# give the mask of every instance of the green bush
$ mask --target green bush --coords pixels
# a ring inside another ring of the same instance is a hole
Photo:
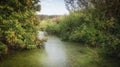
[[[26,48],[31,45],[37,45],[35,41],[36,41],[35,39],[38,29],[39,31],[39,26],[40,20],[35,14],[35,13],[37,10],[38,8],[39,10],[37,3],[40,1],[38,0],[33,0],[31,3],[31,0],[14,0],[16,1],[10,0],[8,1],[4,0],[6,1],[2,0],[4,1],[0,1],[0,10],[1,8],[0,13],[0,54],[5,52],[4,51],[5,48],[7,52],[7,50],[16,49],[21,49]]]
[[[101,52],[100,53],[105,56],[116,57],[120,57],[120,39],[119,39],[112,35],[108,35],[104,37],[106,38],[103,40],[105,40],[102,45]]]
[[[61,17],[63,18],[61,19],[58,28],[59,26],[59,31],[58,31],[60,36],[63,40],[67,40],[77,42],[83,43],[93,47],[99,48],[101,49],[101,53],[107,56],[111,56],[120,57],[120,45],[119,47],[120,41],[119,36],[120,36],[118,28],[120,27],[115,18],[111,18],[110,20],[106,19],[106,16],[105,18],[103,14],[103,18],[102,16],[101,19],[98,17],[96,17],[90,13],[76,12],[77,13],[72,13],[68,16]]]
[[[50,21],[49,19],[47,26],[46,24],[46,29],[44,30],[50,34],[54,34],[58,35],[59,33],[58,34],[59,29],[58,24],[54,21],[51,19]]]

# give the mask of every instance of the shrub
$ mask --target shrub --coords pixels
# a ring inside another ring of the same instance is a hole
[[[120,45],[119,47],[120,41],[119,37],[120,35],[120,31],[118,30],[120,26],[119,27],[118,21],[115,21],[118,19],[113,18],[109,19],[109,20],[105,18],[103,14],[103,17],[96,17],[93,15],[89,13],[90,14],[81,12],[75,12],[77,13],[72,13],[68,16],[64,16],[60,22],[59,27],[59,34],[63,40],[69,40],[71,41],[83,43],[93,47],[99,48],[101,49],[101,53],[107,56],[109,56],[120,57]]]
[[[35,39],[38,29],[40,21],[38,17],[35,14],[35,10],[36,12],[38,7],[37,2],[38,4],[39,0],[33,0],[31,3],[31,0],[26,0],[27,1],[23,0],[25,1],[21,0],[15,0],[17,1],[8,0],[10,1],[2,0],[4,1],[0,1],[0,10],[1,8],[0,13],[0,52],[3,53],[4,53],[4,48],[5,50],[10,49],[8,50],[15,49],[21,49],[25,48],[30,45],[36,45],[35,43]],[[27,2],[29,1],[29,3]]]
[[[48,32],[50,34],[54,34],[58,35],[59,33],[58,34],[59,29],[58,24],[52,20],[49,20],[47,25],[46,26],[46,30],[45,28],[46,32]]]

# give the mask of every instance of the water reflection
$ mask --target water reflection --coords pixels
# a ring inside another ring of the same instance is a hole
[[[44,32],[40,31],[38,33],[38,38],[41,39],[45,38],[45,36]]]
[[[45,49],[47,54],[47,58],[46,56],[47,60],[45,61],[48,63],[44,66],[49,67],[67,67],[66,55],[65,51],[64,46],[60,40],[54,36],[50,36],[49,35],[48,40],[45,44]]]

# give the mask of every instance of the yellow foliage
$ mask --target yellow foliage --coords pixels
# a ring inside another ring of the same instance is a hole
[[[26,4],[29,5],[31,4],[31,0],[26,0]]]
[[[13,44],[17,43],[18,39],[17,40],[17,36],[16,36],[14,31],[11,31],[6,37],[6,38],[8,42],[8,43]]]
[[[14,31],[11,31],[10,36],[11,37],[15,37],[15,35]]]

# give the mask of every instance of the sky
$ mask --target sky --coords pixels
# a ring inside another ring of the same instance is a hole
[[[37,12],[37,14],[50,15],[60,15],[69,14],[69,13],[66,8],[65,5],[64,0],[40,0],[41,2],[40,1],[41,6],[41,10]]]

